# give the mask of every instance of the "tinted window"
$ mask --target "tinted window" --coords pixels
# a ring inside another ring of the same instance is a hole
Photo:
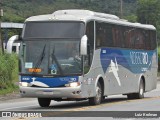
[[[108,23],[103,23],[97,22],[96,25],[96,47],[119,47],[123,48],[140,49],[145,49],[149,50],[157,48],[156,47],[156,32],[151,30],[147,30],[139,28],[123,26],[110,24]]]
[[[113,25],[104,23],[98,23],[97,21],[96,26],[96,47],[107,47],[105,46],[109,47],[113,47],[114,46],[113,42],[113,38],[112,31]]]
[[[84,33],[84,24],[79,22],[30,22],[26,23],[23,36],[25,38],[81,38]]]
[[[85,69],[84,67],[85,71],[83,72],[88,73],[89,70],[91,66],[93,58],[94,50],[94,22],[92,21],[88,23],[87,22],[86,30],[86,34],[88,38],[88,50],[87,48],[88,52],[87,56],[85,56],[85,63],[84,61],[85,65]]]
[[[151,49],[155,49],[156,47],[156,32],[155,31],[151,31],[149,32],[150,36],[151,48]]]
[[[112,32],[113,36],[113,42],[115,47],[125,47],[126,46],[125,43],[125,35],[124,34],[125,28],[121,26],[115,25],[114,26],[112,29],[113,34]]]

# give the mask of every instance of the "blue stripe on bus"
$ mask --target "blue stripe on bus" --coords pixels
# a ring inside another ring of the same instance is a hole
[[[104,73],[106,73],[106,72],[109,67],[111,63],[111,59],[115,64],[116,66],[116,62],[119,66],[120,65],[129,70],[133,73],[142,73],[146,72],[146,71],[151,69],[152,63],[152,57],[153,59],[154,55],[158,55],[157,54],[156,50],[147,51],[143,50],[122,50],[111,48],[103,48],[101,49],[100,60],[101,58],[101,63]]]
[[[29,83],[33,82],[33,78],[34,80],[35,81],[40,82],[45,84],[49,86],[49,87],[53,87],[64,86],[64,85],[69,83],[72,82],[78,82],[78,76],[67,77],[63,77],[49,78],[38,77],[28,76],[21,76],[21,82],[25,82]]]

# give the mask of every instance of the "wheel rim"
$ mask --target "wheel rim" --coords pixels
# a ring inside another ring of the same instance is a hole
[[[96,93],[97,93],[96,96],[96,101],[99,102],[100,102],[101,98],[101,89],[98,87],[97,86]]]
[[[143,85],[141,85],[140,90],[140,95],[143,95],[144,92]]]

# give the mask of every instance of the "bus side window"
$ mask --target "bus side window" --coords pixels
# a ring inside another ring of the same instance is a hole
[[[110,24],[106,24],[106,29],[105,27],[106,31],[106,35],[105,39],[106,43],[105,45],[108,47],[113,47],[114,45],[113,37],[112,30],[114,26],[115,25]]]
[[[102,43],[102,39],[103,35],[102,30],[103,32],[102,28],[103,30],[101,23],[96,23],[96,47],[99,47],[97,48],[101,47]]]
[[[116,47],[124,47],[124,45],[123,43],[122,40],[123,38],[122,34],[122,30],[120,26],[114,26],[112,29],[113,36],[112,34],[113,38],[113,46]],[[120,45],[122,44],[123,45]]]
[[[156,32],[154,31],[150,31],[150,38],[151,44],[151,48],[153,51],[156,47]]]
[[[124,36],[125,48],[129,48],[129,29],[126,27],[125,26],[124,32]]]
[[[135,38],[136,40],[135,33],[135,29],[134,28],[130,28],[129,33],[129,40],[130,48],[134,49],[135,45]]]
[[[149,31],[147,30],[145,30],[142,32],[144,37],[145,43],[144,42],[145,46],[145,49],[150,50],[151,49],[150,45],[151,43],[149,35]]]
[[[97,21],[96,26],[96,46],[97,48],[106,47],[113,47],[114,45],[113,36],[114,38],[112,30],[113,26],[112,24],[104,23],[98,23]]]
[[[137,35],[136,37],[135,46],[136,49],[144,49],[145,47],[144,37],[142,33],[142,30],[138,29],[137,28],[136,34],[137,32],[136,36]]]
[[[120,47],[125,48],[126,47],[125,36],[125,28],[126,27],[123,26],[119,27],[120,31],[120,34],[121,42],[119,46]]]

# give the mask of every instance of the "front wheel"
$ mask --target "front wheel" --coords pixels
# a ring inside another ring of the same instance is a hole
[[[96,96],[91,98],[89,98],[89,104],[92,105],[97,105],[101,103],[103,95],[102,94],[102,88],[100,83],[98,82],[96,89]]]
[[[44,98],[38,98],[38,102],[41,107],[49,107],[51,100],[52,99]]]

